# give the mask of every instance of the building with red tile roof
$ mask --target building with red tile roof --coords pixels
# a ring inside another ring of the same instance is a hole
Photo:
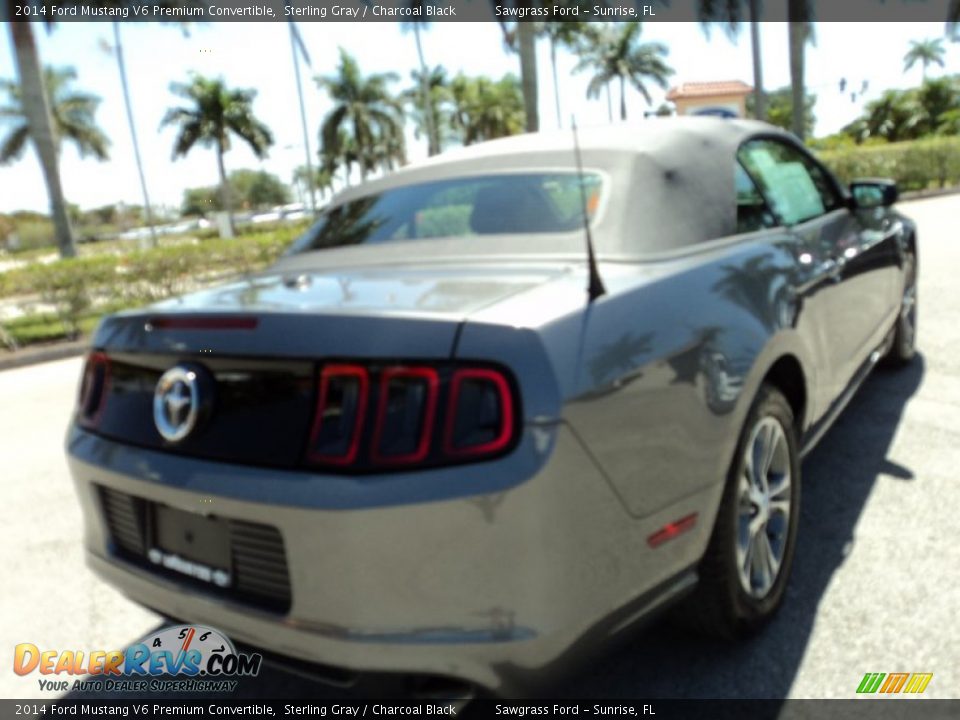
[[[746,96],[752,92],[753,88],[742,81],[730,80],[731,81],[687,82],[673,88],[667,93],[666,99],[675,104],[678,115],[717,115],[731,117],[746,117]]]

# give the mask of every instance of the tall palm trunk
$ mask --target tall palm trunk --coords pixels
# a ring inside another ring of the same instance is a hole
[[[759,6],[760,0],[749,0],[751,46],[753,67],[754,85],[754,113],[756,120],[766,120],[765,98],[763,87],[763,80],[760,35]]]
[[[56,237],[61,257],[75,257],[76,249],[59,174],[57,146],[55,140],[45,85],[30,22],[13,21],[9,23],[21,87],[23,108],[26,115],[31,138],[39,160],[47,188]]]
[[[605,86],[607,104],[608,112],[608,120],[611,124],[613,122],[612,97],[610,87],[608,82]]]
[[[535,36],[535,23],[529,22],[517,22],[517,29],[521,69],[521,79],[526,118],[526,131],[531,132],[537,132],[539,128],[537,71]]]
[[[552,71],[552,75],[555,94],[555,98],[556,110],[558,129],[562,129],[563,126],[562,121],[560,95],[560,89],[558,79],[556,49],[556,42],[551,36],[550,41],[550,55]]]
[[[439,142],[439,133],[436,126],[436,120],[433,115],[433,109],[430,96],[430,87],[428,73],[422,46],[419,23],[414,22],[413,27],[420,67],[420,85],[421,99],[428,140],[428,156],[438,155],[440,151]]]
[[[150,233],[149,243],[150,247],[157,247],[157,239],[147,187],[145,179],[131,103],[118,21],[113,21],[113,27],[116,53],[128,123],[130,129],[135,161],[138,173],[144,204],[144,214]]]
[[[625,99],[625,79],[622,75],[619,80],[620,82],[620,117],[623,122],[627,119],[627,115]]]
[[[801,140],[805,137],[805,83],[804,79],[805,49],[809,28],[806,4],[806,0],[788,0],[789,51],[790,59],[790,69],[792,96],[792,130]]]
[[[219,141],[216,148],[218,169],[220,180],[220,189],[221,203],[223,211],[227,213],[229,233],[231,237],[236,237],[236,232],[230,191],[227,178],[224,161],[224,151],[223,142]]]

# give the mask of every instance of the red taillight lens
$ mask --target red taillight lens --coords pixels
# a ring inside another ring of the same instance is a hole
[[[321,374],[316,415],[310,437],[308,458],[311,462],[344,465],[352,464],[357,457],[369,391],[369,373],[362,365],[327,365]]]
[[[78,422],[85,427],[95,427],[99,422],[106,404],[110,380],[110,362],[108,356],[102,352],[92,352],[88,356],[82,378],[78,403]]]
[[[429,453],[435,416],[439,384],[439,376],[435,369],[428,367],[397,367],[385,369],[381,374],[380,390],[376,424],[372,444],[372,461],[378,464],[405,464],[419,462],[425,459]]]
[[[444,452],[451,456],[471,456],[492,454],[502,451],[513,438],[513,406],[509,385],[503,374],[493,369],[462,369],[455,371],[452,380],[444,436]]]
[[[311,465],[335,465],[358,473],[416,465],[424,467],[483,460],[507,451],[516,438],[518,401],[506,372],[492,368],[436,365],[329,364],[321,370],[316,411],[305,459]]]

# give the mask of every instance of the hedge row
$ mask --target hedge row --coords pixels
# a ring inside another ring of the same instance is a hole
[[[253,235],[227,240],[219,239],[132,252],[123,256],[103,255],[60,260],[47,264],[35,263],[0,274],[0,297],[24,295],[39,295],[41,301],[54,307],[68,336],[75,336],[80,332],[79,321],[88,315],[93,307],[106,305],[129,307],[151,302],[187,291],[202,283],[205,277],[254,271],[273,261],[289,244],[299,230],[291,229]]]
[[[940,137],[921,140],[881,145],[860,146],[824,151],[817,153],[821,160],[837,174],[842,181],[849,182],[855,178],[882,177],[896,180],[901,190],[922,190],[934,187],[941,188],[960,184],[960,137]]]
[[[61,260],[50,263],[35,263],[0,273],[0,297],[38,293],[50,286],[74,285],[81,281],[85,284],[97,287],[125,285],[127,289],[118,288],[117,292],[131,292],[151,300],[158,293],[166,297],[181,282],[202,274],[218,271],[244,272],[261,267],[276,258],[292,242],[295,232],[271,232],[231,239],[207,240],[195,243],[134,251],[123,255],[105,254]]]

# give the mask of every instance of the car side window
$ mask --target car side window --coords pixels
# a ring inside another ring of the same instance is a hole
[[[754,182],[739,163],[735,163],[734,173],[737,213],[737,234],[743,234],[777,226],[777,222],[766,201]]]
[[[815,161],[796,147],[771,139],[757,139],[746,142],[738,151],[738,159],[768,202],[776,215],[785,225],[791,225],[815,218],[842,206],[842,200],[831,179]]]

